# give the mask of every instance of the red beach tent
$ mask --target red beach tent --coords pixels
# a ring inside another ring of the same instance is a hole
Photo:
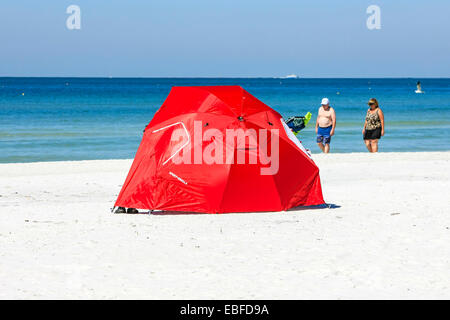
[[[282,211],[298,206],[320,205],[324,203],[318,168],[304,148],[283,121],[282,116],[239,86],[206,86],[202,87],[173,87],[165,101],[146,128],[132,165],[114,206],[152,210],[215,213],[237,212]]]

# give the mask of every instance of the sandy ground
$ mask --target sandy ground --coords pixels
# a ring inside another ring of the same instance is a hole
[[[72,298],[229,299],[380,298],[450,298],[450,202],[449,198],[450,152],[431,153],[330,154],[313,156],[320,168],[325,199],[333,208],[305,209],[290,212],[216,215],[114,215],[109,212],[131,164],[130,160],[84,161],[0,165],[0,298]]]

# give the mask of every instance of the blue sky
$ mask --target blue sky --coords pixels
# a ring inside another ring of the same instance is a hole
[[[331,0],[280,0],[276,1],[262,0],[86,0],[2,0],[0,7],[0,76],[58,76],[181,77],[264,77],[281,76],[294,73],[306,77],[450,77],[450,0],[417,1],[413,0],[378,1],[350,0],[341,1]],[[67,30],[66,25],[66,9],[71,3],[81,7],[81,30]],[[366,26],[366,9],[371,3],[381,7],[381,30],[368,30]]]

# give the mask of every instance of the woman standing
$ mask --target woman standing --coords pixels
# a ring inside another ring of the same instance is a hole
[[[362,131],[365,144],[369,152],[378,152],[378,141],[384,134],[384,115],[382,111],[379,107],[378,102],[375,98],[371,98],[368,103],[369,107],[366,116],[363,130]]]

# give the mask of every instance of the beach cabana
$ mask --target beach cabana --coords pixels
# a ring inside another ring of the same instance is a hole
[[[297,207],[324,204],[318,168],[308,153],[284,122],[282,116],[239,86],[210,86],[206,87],[173,87],[166,100],[145,129],[142,140],[130,170],[114,206],[152,210],[215,213],[238,212],[280,211]]]

